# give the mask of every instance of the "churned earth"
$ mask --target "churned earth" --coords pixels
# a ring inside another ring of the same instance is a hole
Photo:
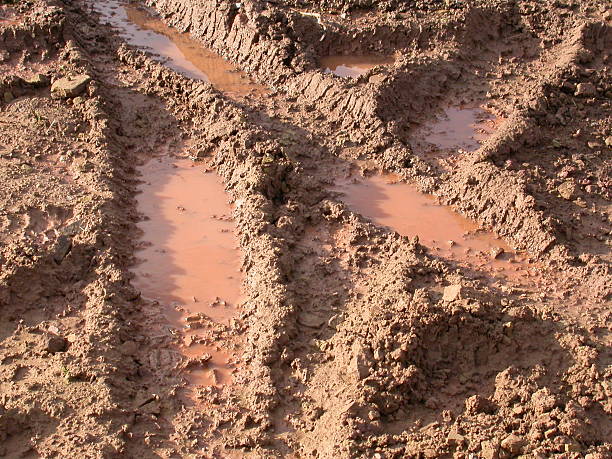
[[[0,10],[0,457],[158,457],[577,458],[602,459],[612,456],[611,188],[612,156],[612,5],[598,0],[327,1],[122,0],[4,0]]]

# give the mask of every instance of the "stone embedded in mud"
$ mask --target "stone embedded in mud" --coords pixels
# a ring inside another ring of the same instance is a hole
[[[459,284],[455,284],[447,286],[444,289],[443,296],[443,300],[446,301],[453,301],[461,298],[462,288],[463,287]]]
[[[482,441],[481,444],[481,449],[480,456],[484,459],[499,459],[499,447],[497,442],[491,441]]]
[[[325,318],[310,312],[303,312],[298,318],[298,323],[307,327],[314,328],[319,328],[325,324],[326,320]]]
[[[82,75],[78,75],[74,77],[67,77],[56,80],[51,87],[52,96],[56,98],[68,98],[75,97],[84,92],[91,79],[89,75],[84,74]]]
[[[505,450],[513,454],[519,454],[522,450],[525,444],[524,440],[516,435],[512,434],[503,439],[501,443],[501,447]]]
[[[53,255],[53,259],[57,264],[61,264],[61,263],[71,250],[72,248],[72,242],[71,238],[65,235],[61,235],[58,239]]]
[[[358,380],[363,379],[369,376],[370,370],[364,351],[360,345],[357,343],[353,345],[353,357],[349,364],[349,373],[353,374]]]
[[[593,96],[596,94],[596,90],[595,86],[591,83],[579,83],[577,86],[575,94],[577,96]]]
[[[50,81],[48,77],[46,75],[42,74],[36,74],[28,78],[24,78],[23,81],[26,85],[36,87],[44,87],[48,85]]]
[[[64,352],[67,347],[67,342],[64,338],[57,336],[50,336],[46,339],[46,343],[45,347],[46,351],[53,354],[59,352]]]
[[[459,432],[457,427],[452,427],[447,437],[447,443],[451,446],[458,446],[462,445],[465,441],[465,437],[459,433]]]
[[[566,181],[557,188],[558,193],[559,192],[560,196],[567,200],[571,200],[574,199],[576,191],[576,186],[574,182],[570,180],[569,180],[567,181]]]

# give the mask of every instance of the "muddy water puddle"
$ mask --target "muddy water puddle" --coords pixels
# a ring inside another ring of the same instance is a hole
[[[350,77],[355,78],[366,73],[373,68],[380,65],[389,65],[394,63],[394,57],[377,56],[373,55],[365,56],[329,56],[321,58],[320,63],[325,73],[331,73],[343,77]]]
[[[124,3],[115,0],[104,2],[97,2],[93,3],[95,11],[99,13],[104,21],[109,23],[120,32],[121,37],[129,44],[152,53],[153,57],[179,73],[191,78],[209,82],[219,90],[230,95],[265,94],[265,88],[252,82],[244,73],[239,71],[230,63],[192,38],[186,33],[182,33],[164,24],[162,20],[156,17],[148,10],[133,4]]]
[[[389,175],[378,175],[368,178],[358,177],[340,184],[335,189],[343,193],[342,199],[350,209],[372,220],[377,224],[388,227],[404,236],[411,237],[418,236],[421,244],[429,248],[434,255],[453,260],[467,266],[490,272],[496,276],[502,276],[511,280],[527,279],[533,276],[533,268],[527,263],[525,254],[517,253],[503,241],[491,233],[480,230],[477,224],[457,214],[449,207],[438,204],[433,197],[420,193],[414,185],[398,182],[397,176]]]
[[[204,167],[186,159],[164,157],[151,159],[141,169],[143,182],[141,192],[137,197],[138,210],[147,217],[137,225],[143,234],[144,247],[136,254],[141,261],[134,269],[134,286],[140,290],[145,298],[158,301],[164,308],[169,324],[182,331],[184,341],[190,344],[183,349],[185,357],[201,359],[201,364],[192,366],[187,377],[194,384],[205,385],[229,383],[233,368],[228,362],[230,356],[212,343],[209,332],[216,324],[227,325],[236,314],[236,305],[240,298],[240,262],[228,198],[220,179],[213,173],[206,173]]]
[[[413,144],[414,151],[425,159],[439,161],[442,166],[455,156],[475,151],[479,149],[484,141],[488,139],[495,131],[503,120],[490,112],[478,106],[448,107],[443,113],[432,122],[426,124],[415,133]]]

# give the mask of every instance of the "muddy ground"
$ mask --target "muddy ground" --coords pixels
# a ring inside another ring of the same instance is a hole
[[[87,1],[26,0],[0,3],[0,456],[14,457],[305,457],[605,458],[612,456],[611,281],[611,5],[606,1],[494,0],[444,1],[357,0],[301,1],[147,0],[165,22],[226,58],[266,90],[233,96],[168,68],[146,52],[129,46]],[[178,152],[214,170],[224,181],[240,247],[243,298],[230,325],[209,324],[206,338],[231,351],[238,362],[230,384],[190,385],[181,333],[169,326],[162,306],[131,285],[141,236],[136,198],[142,178],[139,167],[150,157]],[[334,187],[341,179],[384,172],[417,186],[527,255],[536,272],[531,278],[492,279],[491,271],[439,256],[415,237],[406,237],[351,210]],[[503,121],[484,145],[443,164],[416,148],[420,128],[450,106],[480,103]],[[395,55],[395,63],[375,68],[354,79],[322,73],[318,62],[327,55]],[[55,83],[63,77],[86,76],[79,87],[61,92]]]

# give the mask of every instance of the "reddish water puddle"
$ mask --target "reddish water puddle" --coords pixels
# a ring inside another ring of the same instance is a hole
[[[463,106],[459,107],[449,107],[435,121],[426,124],[414,134],[412,143],[413,151],[423,159],[443,168],[447,169],[458,160],[460,155],[478,150],[483,142],[493,134],[503,119],[498,117],[478,106]]]
[[[462,149],[466,151],[474,151],[480,147],[482,141],[486,140],[493,132],[495,128],[495,117],[490,113],[480,108],[460,108],[452,107],[446,109],[443,115],[433,124],[429,128],[424,140],[440,149]]]
[[[437,204],[434,197],[419,192],[414,185],[397,182],[397,178],[391,175],[379,176],[365,178],[360,177],[339,185],[335,189],[344,193],[343,200],[350,209],[372,220],[377,224],[391,228],[403,236],[411,237],[418,236],[421,244],[430,248],[433,254],[514,280],[528,278],[533,275],[533,267],[527,263],[525,254],[517,253],[503,241],[491,233],[480,230],[477,224],[457,214],[449,207]]]
[[[186,33],[181,33],[174,29],[165,25],[160,19],[155,17],[146,9],[114,0],[94,3],[94,8],[101,16],[105,20],[118,30],[127,43],[151,52],[153,56],[174,70],[190,78],[209,82],[222,92],[233,95],[263,94],[267,91],[263,86],[253,83],[244,73],[239,71],[230,63],[192,38]]]
[[[203,362],[190,369],[187,378],[191,384],[208,386],[226,384],[231,383],[231,376],[236,367],[231,363],[232,357],[230,353],[218,347],[205,345],[193,345],[183,350],[184,356]],[[207,360],[210,355],[211,359]]]
[[[134,268],[135,278],[133,282],[145,298],[158,301],[165,307],[169,324],[183,331],[183,339],[191,345],[184,348],[185,355],[194,358],[198,353],[210,355],[210,359],[203,359],[200,365],[193,366],[188,377],[192,383],[202,385],[227,383],[231,381],[231,371],[227,353],[197,344],[211,339],[204,336],[215,324],[227,324],[236,314],[236,305],[240,298],[240,263],[228,199],[221,181],[214,173],[206,173],[204,167],[186,159],[164,157],[150,160],[141,169],[144,183],[137,198],[139,211],[148,218],[137,225],[143,232],[142,240],[147,245],[137,254],[143,261]]]
[[[373,68],[380,65],[386,65],[393,64],[395,59],[392,57],[388,57],[371,55],[369,56],[328,56],[320,59],[320,63],[325,73],[331,73],[343,77],[350,77],[355,78],[366,73]]]

